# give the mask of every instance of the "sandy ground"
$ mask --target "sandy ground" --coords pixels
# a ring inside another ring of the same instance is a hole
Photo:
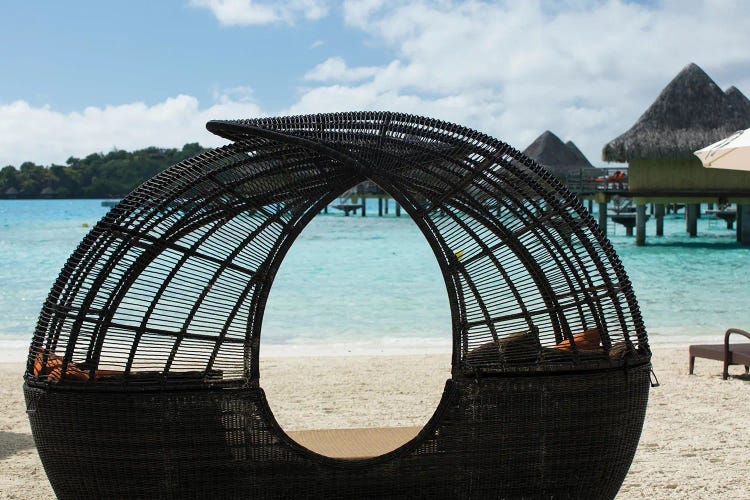
[[[655,348],[655,371],[662,385],[652,391],[644,429],[639,448],[618,499],[644,498],[667,499],[750,499],[750,426],[747,412],[750,407],[750,380],[741,367],[733,367],[731,380],[722,381],[720,362],[697,359],[696,376],[687,376],[687,348]],[[275,358],[263,360],[262,382],[275,415],[284,429],[366,427],[385,421],[391,425],[420,425],[425,423],[436,407],[449,374],[449,357],[445,355],[419,356],[364,356],[299,358]],[[21,387],[22,364],[1,363],[0,371],[0,499],[29,499],[52,498],[53,494],[36,452],[26,416]],[[383,373],[394,373],[390,379],[383,379]],[[340,380],[348,381],[342,388]]]

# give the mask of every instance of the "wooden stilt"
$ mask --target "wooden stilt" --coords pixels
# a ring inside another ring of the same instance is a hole
[[[599,210],[598,219],[598,223],[600,228],[604,235],[608,234],[607,233],[607,204],[605,201],[604,203],[600,202],[598,205],[598,212]]]
[[[741,208],[738,204],[737,219],[737,225],[739,233],[739,240],[741,244],[746,245],[750,245],[750,205],[742,205]]]
[[[686,206],[686,229],[691,238],[697,236],[697,221],[699,209],[699,205],[694,203],[687,203]]]
[[[664,226],[665,204],[659,203],[655,205],[656,229],[656,236],[663,236],[664,232]]]
[[[736,206],[736,239],[739,243],[742,238],[742,205],[738,204]]]
[[[645,245],[646,235],[645,227],[646,223],[646,205],[642,204],[636,205],[636,245],[641,246]]]

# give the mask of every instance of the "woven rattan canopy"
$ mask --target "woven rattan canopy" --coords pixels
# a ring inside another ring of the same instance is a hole
[[[175,165],[142,185],[111,210],[90,232],[68,260],[43,307],[31,346],[24,390],[32,432],[46,472],[58,498],[342,498],[537,498],[614,499],[635,454],[648,400],[650,357],[646,333],[627,277],[613,249],[576,198],[545,170],[506,144],[459,126],[420,117],[390,113],[348,113],[208,123],[208,129],[234,142]],[[405,209],[433,249],[448,293],[453,331],[453,371],[433,416],[411,441],[379,456],[344,459],[322,456],[298,442],[278,425],[264,395],[258,366],[264,308],[276,274],[285,255],[301,231],[329,203],[364,179],[376,182]]]
[[[506,144],[466,128],[426,118],[393,113],[368,112],[209,122],[208,129],[234,143],[179,163],[143,184],[112,210],[89,233],[66,264],[43,307],[32,344],[28,368],[33,383],[112,384],[135,388],[144,384],[258,384],[258,361],[264,308],[275,275],[288,249],[311,219],[346,190],[369,178],[394,197],[425,235],[444,277],[452,315],[454,377],[490,373],[561,371],[622,366],[650,356],[645,329],[628,279],[613,249],[578,200],[544,169]],[[581,333],[594,330],[596,342],[582,341]],[[54,372],[48,368],[50,355],[61,362]]]

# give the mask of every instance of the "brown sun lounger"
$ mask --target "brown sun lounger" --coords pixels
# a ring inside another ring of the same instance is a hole
[[[746,374],[750,369],[750,343],[736,344],[730,344],[729,339],[731,334],[738,334],[746,337],[750,340],[750,333],[739,329],[727,329],[725,335],[724,344],[700,345],[693,345],[689,346],[689,354],[690,358],[689,369],[689,373],[693,374],[694,370],[695,358],[698,357],[723,361],[724,365],[723,370],[723,380],[728,379],[728,367],[731,365],[744,365]]]

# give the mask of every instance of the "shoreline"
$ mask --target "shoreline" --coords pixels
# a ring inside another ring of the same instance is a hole
[[[652,389],[643,432],[634,461],[617,499],[649,498],[682,499],[742,498],[747,495],[750,464],[746,459],[750,428],[746,424],[746,409],[750,400],[750,377],[738,376],[745,371],[741,366],[730,367],[731,380],[721,380],[721,362],[698,358],[695,376],[688,376],[688,348],[654,346],[652,363],[662,386]],[[371,355],[349,354],[337,356],[266,357],[262,359],[261,382],[274,415],[285,430],[362,427],[423,425],[432,415],[441,396],[445,381],[450,377],[450,353],[434,354]],[[40,462],[31,436],[22,393],[23,362],[0,363],[0,499],[51,498],[52,491]],[[342,389],[341,378],[346,377],[347,383]]]
[[[261,343],[261,358],[291,358],[308,356],[323,357],[358,356],[450,354],[452,349],[451,340],[440,337],[408,337],[406,338],[390,338],[363,340],[340,339],[336,340],[322,339],[298,339],[281,344]],[[680,337],[672,335],[649,334],[649,344],[652,350],[686,348],[692,344],[709,344],[722,343],[725,330],[717,330],[715,335],[700,334]],[[25,362],[31,340],[31,334],[28,339],[4,338],[0,337],[0,363]]]

